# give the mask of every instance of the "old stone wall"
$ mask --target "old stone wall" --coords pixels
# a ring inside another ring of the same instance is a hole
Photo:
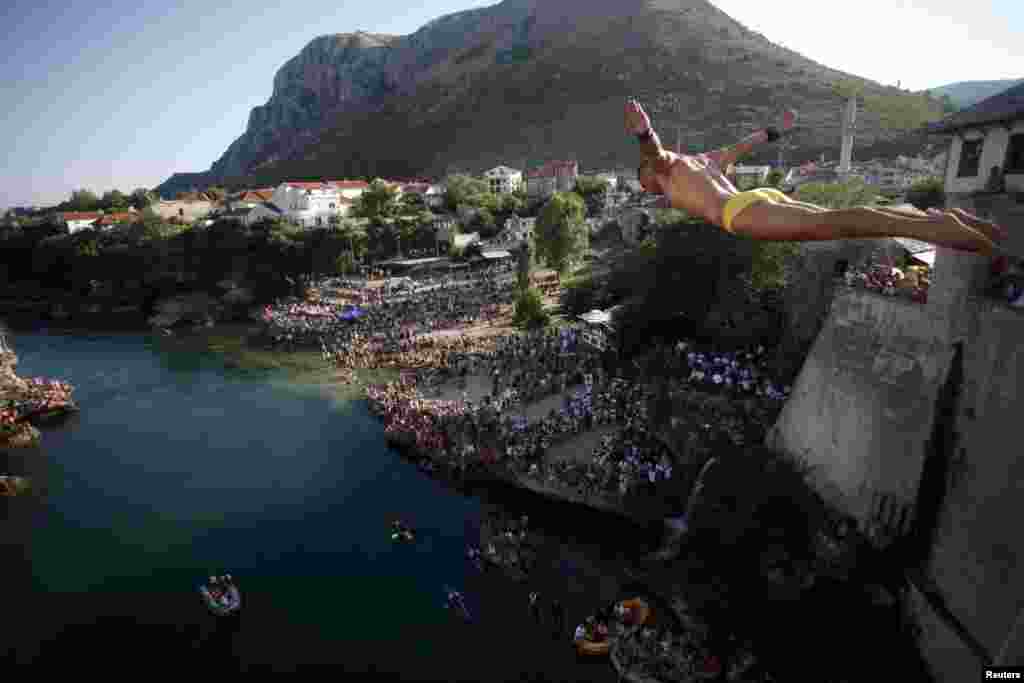
[[[991,264],[987,257],[939,248],[926,306],[862,291],[840,290],[802,368],[791,397],[769,435],[769,444],[806,459],[815,468],[814,480],[820,492],[859,520],[881,545],[900,536],[911,542],[907,568],[917,578],[908,603],[922,629],[921,648],[938,681],[964,681],[976,677],[982,662],[1024,664],[1024,586],[1015,573],[1024,558],[1024,542],[1015,527],[1024,502],[1024,461],[1017,430],[1023,410],[1019,392],[1024,376],[1024,312],[983,298]],[[1001,223],[1011,234],[1004,247],[1009,254],[1024,258],[1024,205],[1015,194],[951,196],[947,202]],[[813,327],[812,307],[821,304],[807,303],[803,334]]]
[[[814,469],[816,483],[827,499],[866,523],[877,516],[902,526],[910,523],[910,515],[905,511],[913,505],[934,417],[933,410],[938,391],[946,376],[951,355],[941,331],[920,305],[871,292],[843,287],[834,300],[831,313],[805,361],[791,395],[769,435],[769,444],[805,459]]]
[[[1012,627],[1024,607],[1024,585],[1017,572],[1024,563],[1024,540],[1017,531],[1017,521],[1024,513],[1024,453],[1019,432],[1024,406],[1024,314],[992,303],[979,310],[977,332],[964,346],[964,384],[953,422],[954,442],[946,473],[946,487],[926,571],[941,593],[949,610],[995,659],[1002,650],[1008,664],[1024,664],[1024,641],[1010,636]],[[915,607],[924,632],[923,644],[939,681],[961,681],[977,675],[978,660],[962,639],[932,610],[921,602]]]

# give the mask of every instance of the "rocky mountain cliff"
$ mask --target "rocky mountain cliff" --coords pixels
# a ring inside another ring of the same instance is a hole
[[[562,157],[576,157],[584,168],[635,165],[636,145],[622,133],[622,103],[634,95],[647,105],[666,143],[674,145],[680,128],[683,147],[725,144],[774,119],[784,106],[795,106],[802,114],[802,127],[794,139],[799,159],[838,152],[842,100],[834,85],[841,81],[858,86],[863,96],[880,106],[859,113],[856,149],[860,154],[910,151],[920,144],[884,127],[885,106],[919,105],[923,98],[829,69],[750,30],[704,0],[507,0],[499,4],[444,16],[403,37],[354,33],[318,37],[277,72],[270,101],[252,111],[247,129],[207,172],[207,181],[272,183],[282,179],[377,175],[406,176],[481,169],[502,163],[516,167]],[[935,102],[933,119],[942,114]]]

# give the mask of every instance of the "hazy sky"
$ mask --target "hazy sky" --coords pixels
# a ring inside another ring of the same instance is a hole
[[[300,4],[234,0],[206,1],[100,0],[88,3],[9,0],[1,8],[0,93],[6,110],[0,143],[0,206],[58,203],[80,186],[100,193],[113,188],[155,187],[173,172],[204,171],[244,129],[250,109],[269,99],[274,72],[317,35],[362,30],[406,35],[439,15],[494,3],[465,0],[435,0],[424,5],[403,0],[306,0]],[[904,88],[919,89],[957,81],[1024,77],[1024,4],[1018,0],[914,0],[859,0],[843,15],[818,0],[790,0],[783,4],[754,0],[718,0],[715,4],[748,27],[823,64],[889,84],[901,80]]]

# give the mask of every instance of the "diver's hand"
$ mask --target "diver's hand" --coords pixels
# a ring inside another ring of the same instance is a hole
[[[626,132],[631,135],[639,135],[651,128],[650,118],[637,100],[630,100],[626,105],[625,118]]]

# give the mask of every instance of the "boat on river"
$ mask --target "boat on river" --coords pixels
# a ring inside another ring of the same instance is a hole
[[[211,589],[211,585],[209,583],[200,587],[199,591],[204,603],[211,612],[217,616],[229,616],[236,613],[240,610],[241,603],[240,592],[236,585],[232,583],[228,584],[226,591],[214,593]]]
[[[633,627],[638,627],[643,625],[651,615],[651,609],[647,602],[638,597],[620,602],[619,604],[625,611],[622,621]]]
[[[576,641],[577,650],[580,655],[591,656],[604,656],[608,655],[611,649],[611,640],[607,638],[601,641],[595,641],[584,638]]]
[[[444,590],[446,597],[446,608],[458,613],[465,621],[469,622],[474,619],[466,604],[464,596],[460,593],[445,585]]]

